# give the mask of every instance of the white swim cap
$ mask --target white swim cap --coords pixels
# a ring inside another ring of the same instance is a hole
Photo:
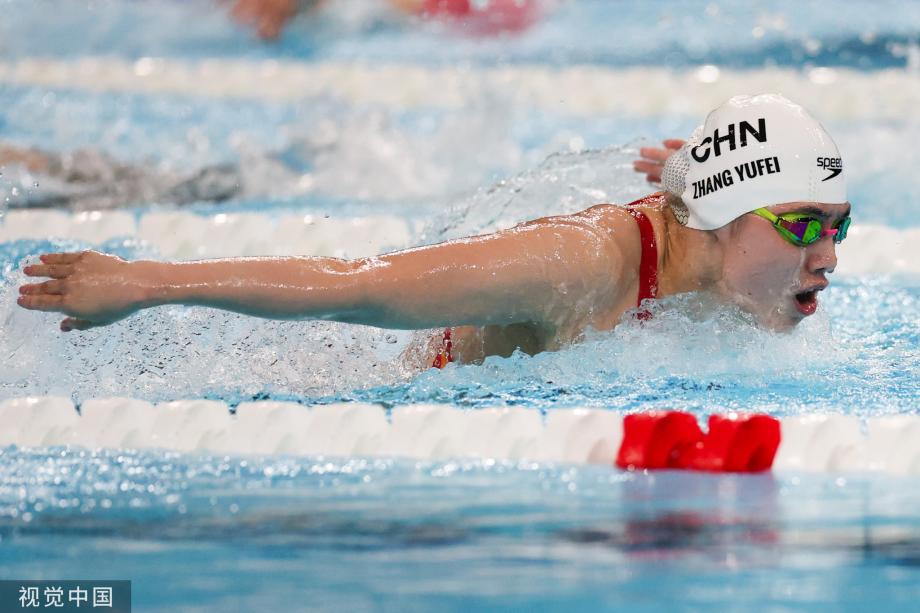
[[[674,211],[681,222],[694,229],[709,230],[721,227],[742,215],[763,206],[800,201],[830,203],[847,203],[845,176],[838,148],[822,126],[804,108],[775,93],[752,96],[735,96],[709,114],[704,125],[697,128],[684,146],[668,158],[662,176],[664,190],[680,197],[688,211]]]

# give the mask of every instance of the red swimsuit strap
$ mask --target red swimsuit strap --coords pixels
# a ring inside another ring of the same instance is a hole
[[[446,328],[442,337],[441,345],[432,365],[435,368],[442,369],[446,367],[448,363],[455,361],[452,356],[452,347],[451,328]]]
[[[646,215],[634,207],[657,201],[657,196],[652,195],[626,205],[628,213],[636,220],[640,234],[641,250],[641,257],[639,269],[639,287],[637,305],[641,306],[643,300],[656,298],[658,290],[658,253],[655,235],[652,223]]]

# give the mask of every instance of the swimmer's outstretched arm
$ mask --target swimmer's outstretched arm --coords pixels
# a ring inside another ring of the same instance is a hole
[[[323,319],[400,329],[527,322],[556,326],[587,309],[603,309],[622,299],[624,262],[613,236],[632,229],[626,214],[607,215],[602,225],[594,208],[576,215],[537,220],[497,233],[356,260],[313,257],[242,258],[179,263],[144,261],[130,262],[94,251],[42,255],[40,264],[27,266],[23,272],[32,277],[52,277],[49,281],[21,286],[19,304],[25,308],[67,314],[60,327],[65,331],[107,325],[145,308],[169,304],[202,305],[272,319]]]

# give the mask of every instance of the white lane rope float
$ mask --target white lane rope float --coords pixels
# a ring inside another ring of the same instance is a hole
[[[850,415],[820,414],[776,418],[761,414],[727,413],[710,415],[707,428],[701,430],[696,416],[677,411],[657,411],[624,415],[601,409],[573,408],[542,411],[528,408],[466,409],[443,405],[407,405],[388,410],[375,404],[345,403],[307,407],[293,402],[262,401],[241,403],[233,412],[226,403],[210,400],[176,401],[156,404],[134,399],[115,398],[86,400],[77,410],[69,399],[58,397],[28,397],[0,401],[0,447],[42,448],[61,445],[94,449],[163,449],[189,453],[262,456],[401,457],[429,461],[463,458],[611,465],[627,470],[662,469],[716,472],[812,471],[823,472],[875,472],[920,475],[920,415],[899,414],[860,419]]]
[[[182,60],[148,57],[132,60],[92,56],[75,59],[33,58],[0,62],[0,83],[23,86],[63,88],[97,92],[116,92],[293,102],[312,97],[330,97],[361,105],[376,105],[394,109],[459,108],[487,99],[513,100],[532,108],[574,116],[615,115],[650,117],[666,114],[699,117],[738,92],[781,91],[807,108],[820,108],[823,121],[859,119],[900,120],[913,114],[920,91],[920,80],[908,69],[889,69],[869,72],[844,68],[730,70],[709,65],[683,70],[649,67],[616,68],[594,65],[556,67],[533,64],[467,67],[434,67],[397,63],[375,64],[341,61],[314,62],[226,59]],[[627,97],[610,92],[631,92]]]

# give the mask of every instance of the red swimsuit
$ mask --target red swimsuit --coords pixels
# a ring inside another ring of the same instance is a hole
[[[627,212],[636,220],[640,234],[641,248],[641,256],[639,268],[639,284],[637,300],[637,307],[641,307],[644,300],[657,298],[658,289],[658,255],[657,244],[652,223],[647,216],[635,207],[650,203],[658,199],[658,195],[651,195],[626,205]],[[445,367],[448,363],[453,362],[452,351],[451,328],[447,328],[444,332],[438,353],[433,362],[432,366],[440,369]],[[635,316],[641,320],[647,320],[652,316],[648,310],[641,310]]]
[[[658,255],[657,244],[652,224],[648,217],[635,207],[657,200],[658,196],[652,195],[626,205],[627,211],[636,221],[640,232],[641,250],[641,256],[639,270],[639,286],[637,302],[637,307],[641,307],[643,300],[656,298],[658,291]],[[647,311],[643,310],[637,314],[638,319],[647,320],[652,315]]]

